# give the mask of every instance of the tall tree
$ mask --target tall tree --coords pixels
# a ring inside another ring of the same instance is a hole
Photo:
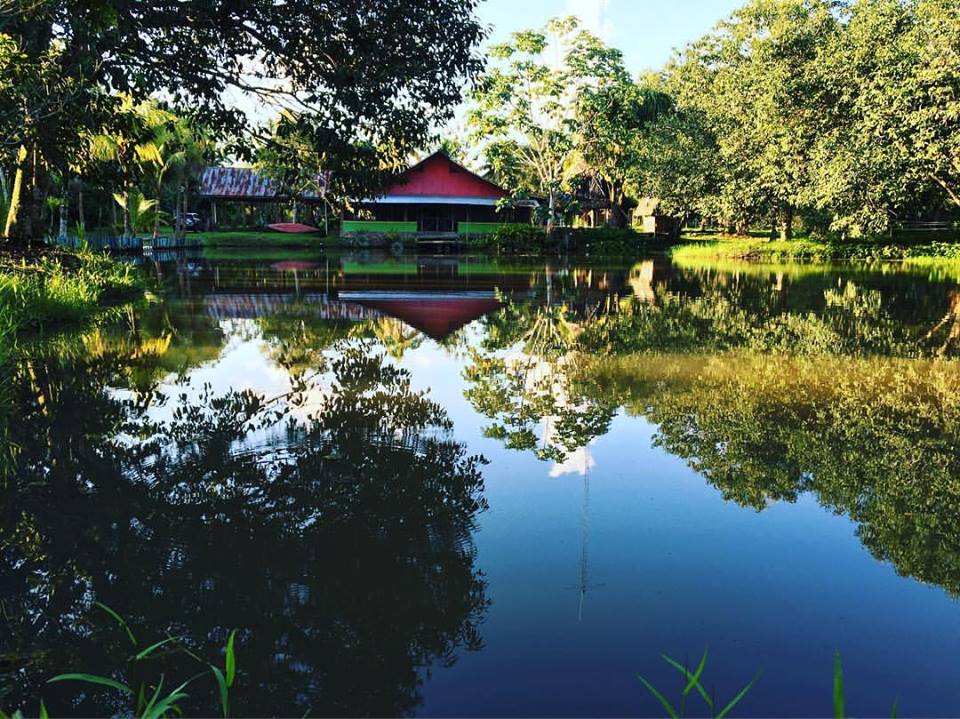
[[[597,176],[606,191],[610,209],[610,225],[623,228],[629,223],[625,203],[628,184],[640,159],[642,137],[646,127],[674,109],[672,99],[666,94],[654,88],[640,86],[624,75],[615,77],[596,86],[586,86],[581,90],[577,108],[577,148],[586,172]]]
[[[584,85],[625,77],[620,52],[606,47],[596,36],[580,28],[575,17],[550,20],[543,29],[515,32],[510,41],[489,48],[495,63],[478,81],[470,96],[473,103],[467,119],[475,138],[486,142],[486,159],[495,175],[504,175],[513,180],[528,178],[531,184],[512,189],[544,195],[548,200],[548,227],[556,220],[558,196],[575,152],[575,112],[578,93]],[[551,55],[555,49],[560,55],[560,62],[552,62]]]
[[[681,106],[702,112],[716,137],[725,175],[722,189],[727,195],[728,217],[742,230],[768,212],[775,214],[781,238],[791,238],[795,212],[804,200],[809,187],[810,159],[814,140],[821,130],[823,96],[812,69],[820,60],[826,45],[839,30],[836,0],[752,0],[717,26],[716,30],[686,49],[670,67],[671,85]]]

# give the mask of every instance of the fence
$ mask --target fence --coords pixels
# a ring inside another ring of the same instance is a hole
[[[191,239],[185,238],[178,240],[171,236],[160,236],[156,238],[139,236],[126,237],[103,233],[86,233],[82,240],[78,235],[68,234],[64,240],[57,239],[57,244],[74,249],[78,249],[84,245],[95,251],[107,251],[121,253],[141,253],[145,251],[151,251],[175,249],[191,249],[201,247],[200,239]]]

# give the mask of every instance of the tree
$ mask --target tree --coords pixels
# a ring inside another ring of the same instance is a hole
[[[846,234],[859,235],[890,231],[898,220],[920,208],[941,206],[944,197],[960,205],[960,151],[956,140],[960,127],[960,105],[955,88],[960,87],[960,34],[956,4],[927,0],[857,0],[846,10],[844,31],[834,36],[822,63],[817,66],[820,84],[833,100],[827,111],[828,125],[816,138],[815,173],[810,202],[833,215],[833,228]]]
[[[13,40],[2,51],[19,78],[10,91],[15,118],[2,127],[18,127],[11,140],[27,148],[27,155],[56,166],[57,142],[42,128],[52,126],[72,130],[74,138],[82,128],[97,128],[116,103],[115,92],[126,93],[138,101],[162,91],[175,109],[188,110],[193,120],[222,133],[236,135],[249,126],[245,114],[225,101],[228,88],[300,111],[299,122],[316,139],[366,140],[379,147],[413,148],[424,145],[434,127],[450,118],[464,82],[479,72],[483,63],[474,50],[486,31],[474,16],[476,0],[412,0],[401,5],[387,0],[340,0],[336,2],[251,0],[226,5],[216,0],[199,0],[189,3],[130,3],[113,0],[42,0],[17,4],[4,20],[4,33]],[[52,76],[52,82],[28,82],[40,68]],[[37,87],[55,88],[53,96],[35,91]]]
[[[699,111],[716,139],[724,174],[720,188],[728,220],[741,231],[768,212],[775,215],[782,240],[791,237],[794,215],[804,202],[810,183],[811,156],[814,139],[822,132],[823,104],[828,98],[821,90],[811,69],[822,59],[825,46],[839,30],[835,0],[752,0],[705,37],[687,48],[668,68],[669,85],[682,109]]]
[[[542,30],[530,30],[513,33],[510,41],[490,48],[490,56],[498,62],[480,78],[470,94],[472,104],[467,118],[474,138],[484,140],[486,161],[498,179],[526,183],[510,185],[515,191],[544,195],[548,198],[548,227],[552,226],[557,216],[558,194],[567,175],[575,150],[575,111],[578,92],[585,85],[626,76],[619,51],[606,48],[599,39],[579,27],[576,18],[552,19]],[[551,64],[548,49],[557,48],[563,54],[558,65]]]
[[[577,149],[587,174],[594,174],[601,179],[607,193],[611,214],[610,225],[622,228],[628,224],[625,203],[628,184],[640,161],[642,142],[646,128],[673,109],[672,99],[665,93],[653,88],[639,86],[624,75],[616,75],[596,86],[586,85],[579,94],[577,112]]]

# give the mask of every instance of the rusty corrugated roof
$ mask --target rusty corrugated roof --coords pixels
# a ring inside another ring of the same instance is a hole
[[[282,192],[280,186],[264,174],[252,168],[238,167],[208,167],[202,173],[200,194],[205,197],[241,200],[269,200],[286,198],[290,193]],[[320,199],[316,192],[310,191],[303,194],[303,199]]]

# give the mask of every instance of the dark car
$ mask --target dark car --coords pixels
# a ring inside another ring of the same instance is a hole
[[[188,231],[199,231],[201,228],[201,219],[199,214],[195,213],[188,213],[190,212],[182,214],[182,227]]]

